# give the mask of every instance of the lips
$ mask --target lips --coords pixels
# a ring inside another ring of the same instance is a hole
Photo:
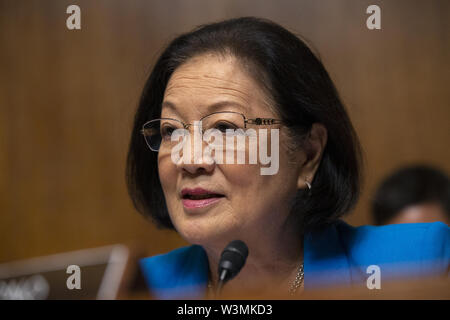
[[[214,191],[208,190],[201,188],[195,188],[191,189],[185,188],[181,191],[182,202],[184,207],[188,209],[198,208],[202,208],[208,206],[221,200],[221,198],[226,197],[222,194]]]

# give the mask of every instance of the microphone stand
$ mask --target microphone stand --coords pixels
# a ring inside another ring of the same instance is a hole
[[[226,275],[228,271],[229,270],[224,269],[220,275],[218,280],[218,284],[215,293],[215,297],[216,299],[218,295],[219,296],[222,290],[222,288],[225,282],[224,280],[226,279]]]

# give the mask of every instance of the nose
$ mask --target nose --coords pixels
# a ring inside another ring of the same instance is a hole
[[[192,175],[199,174],[207,174],[212,173],[216,165],[214,158],[208,152],[204,152],[207,147],[207,143],[200,137],[200,142],[198,136],[188,140],[184,143],[190,144],[190,148],[183,148],[181,156],[179,160],[176,164],[178,170],[182,172],[186,172]],[[184,154],[185,151],[191,154]]]
[[[187,172],[192,175],[199,174],[207,174],[212,173],[215,167],[215,162],[209,163],[206,162],[202,160],[197,163],[183,163],[182,159],[179,161],[182,163],[177,164],[177,168],[182,172]]]

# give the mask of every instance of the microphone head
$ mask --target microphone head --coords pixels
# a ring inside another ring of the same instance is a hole
[[[230,280],[238,274],[244,265],[248,256],[248,247],[243,241],[239,240],[234,240],[228,244],[222,253],[218,268],[219,274],[219,278],[222,277],[222,274],[225,274],[225,278],[220,280],[224,282]],[[225,269],[227,272],[223,272]]]

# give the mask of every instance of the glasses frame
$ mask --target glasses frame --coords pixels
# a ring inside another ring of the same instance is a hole
[[[273,118],[264,118],[260,117],[254,118],[247,118],[243,113],[232,111],[218,111],[204,116],[198,121],[203,121],[203,119],[215,114],[226,113],[232,113],[237,114],[242,116],[244,121],[244,129],[247,129],[247,124],[260,125],[265,125],[282,124],[282,120]],[[145,126],[153,122],[163,120],[171,120],[176,121],[182,124],[183,128],[187,130],[190,127],[195,124],[186,123],[178,119],[165,117],[163,118],[159,118],[150,120],[144,123],[140,131],[143,136],[146,143],[150,150],[155,152],[159,152],[159,149],[155,150],[151,147],[147,141],[145,134]]]

